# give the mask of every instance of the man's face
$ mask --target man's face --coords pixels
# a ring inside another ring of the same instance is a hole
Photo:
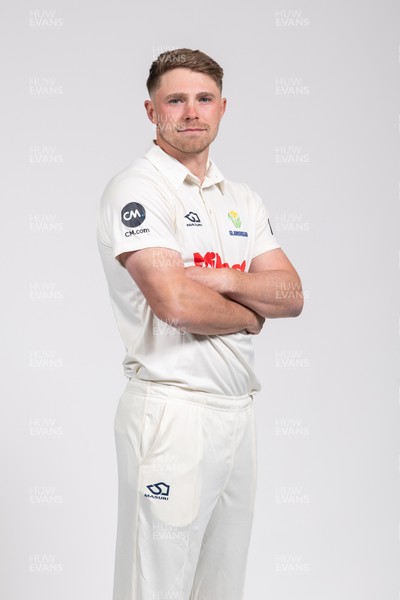
[[[167,151],[169,147],[186,154],[196,154],[204,151],[216,137],[221,119],[225,111],[226,99],[222,98],[218,87],[212,78],[207,75],[192,71],[186,68],[177,68],[163,74],[160,81],[160,85],[151,96],[151,101],[146,101],[145,106],[150,120],[157,125],[157,138],[162,140],[162,144]]]

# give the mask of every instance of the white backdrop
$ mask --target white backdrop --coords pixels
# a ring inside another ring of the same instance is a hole
[[[246,182],[264,197],[276,236],[302,276],[307,301],[300,319],[270,321],[256,340],[257,370],[264,389],[256,398],[259,464],[258,492],[246,587],[246,600],[398,600],[400,596],[399,565],[400,498],[399,478],[399,102],[400,8],[394,1],[277,2],[216,3],[101,1],[51,0],[50,4],[12,3],[2,11],[2,201],[3,333],[1,425],[2,460],[0,596],[8,600],[111,600],[117,507],[117,477],[113,430],[114,413],[125,382],[122,371],[124,351],[114,322],[95,239],[95,210],[107,180],[147,150],[153,131],[144,114],[145,82],[150,64],[161,51],[184,46],[205,50],[224,67],[228,110],[211,154],[226,177]]]

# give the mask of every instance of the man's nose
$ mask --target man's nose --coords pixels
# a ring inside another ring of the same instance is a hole
[[[195,103],[194,101],[188,101],[185,105],[185,107],[184,116],[186,120],[190,120],[197,119],[198,117],[196,108]]]

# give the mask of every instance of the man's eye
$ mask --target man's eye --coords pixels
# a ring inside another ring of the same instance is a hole
[[[203,97],[199,99],[201,100],[199,101],[204,102],[211,102],[211,98],[209,97]]]
[[[182,99],[176,98],[172,98],[174,99],[170,99],[168,103],[172,104],[176,104],[182,101],[180,100]]]

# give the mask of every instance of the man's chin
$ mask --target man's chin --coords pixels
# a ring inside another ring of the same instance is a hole
[[[181,140],[183,139],[165,140],[167,144],[176,150],[186,154],[199,154],[205,151],[209,146],[212,140],[206,139],[208,140],[189,139]]]
[[[189,143],[183,144],[181,144],[179,148],[181,152],[191,154],[200,154],[206,150],[209,146],[210,144],[209,142],[201,144],[187,142]]]

